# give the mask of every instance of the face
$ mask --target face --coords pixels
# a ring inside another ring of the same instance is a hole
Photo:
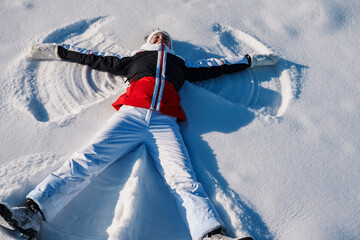
[[[162,43],[166,44],[169,48],[171,47],[171,43],[169,37],[163,33],[159,32],[161,33],[155,33],[157,34],[153,35],[150,41],[151,44],[155,44]]]

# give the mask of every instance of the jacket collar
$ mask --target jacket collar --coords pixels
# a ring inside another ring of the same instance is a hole
[[[139,51],[136,52],[143,51],[157,51],[161,50],[161,43],[156,44],[146,43],[141,46]],[[170,53],[175,55],[175,51],[170,49],[167,45],[164,44],[165,48],[165,52]]]

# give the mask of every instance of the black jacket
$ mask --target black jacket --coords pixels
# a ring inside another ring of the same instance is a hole
[[[217,59],[208,59],[196,62],[192,64],[186,64],[184,60],[178,56],[164,44],[144,44],[143,49],[132,56],[122,57],[118,55],[98,52],[74,47],[64,44],[58,47],[58,54],[62,59],[87,65],[94,69],[109,72],[118,75],[126,76],[131,85],[126,94],[121,96],[113,105],[117,110],[123,105],[129,105],[148,108],[157,110],[171,116],[174,116],[185,121],[185,116],[180,106],[180,100],[177,93],[183,85],[185,80],[192,82],[199,81],[219,76],[223,74],[237,72],[247,68],[251,65],[251,60],[249,56]],[[134,82],[139,82],[136,87],[130,87]]]

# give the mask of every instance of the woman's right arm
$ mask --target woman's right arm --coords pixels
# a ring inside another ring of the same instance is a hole
[[[59,45],[55,44],[42,44],[30,47],[29,56],[34,59],[41,60],[64,60],[74,62],[85,65],[97,70],[109,72],[114,74],[123,75],[127,75],[128,68],[132,60],[132,57],[121,57],[120,55],[106,52],[95,51],[89,50],[82,48],[74,47],[67,44],[63,44]]]

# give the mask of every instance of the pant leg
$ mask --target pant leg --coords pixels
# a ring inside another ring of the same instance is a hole
[[[156,112],[152,112],[149,128],[149,133],[146,138],[145,143],[148,151],[154,160],[157,168],[164,179],[175,198],[181,215],[190,232],[192,239],[200,239],[206,234],[222,225],[222,222],[211,201],[198,180],[191,164],[188,152],[182,138],[180,131],[179,126],[174,118],[163,115]]]
[[[106,126],[91,140],[89,145],[74,153],[69,160],[65,162],[63,166],[51,174],[46,178],[32,191],[26,196],[38,203],[47,221],[50,221],[59,211],[91,182],[91,178],[97,175],[113,162],[139,145],[144,140],[145,131],[147,127],[144,123],[145,116],[147,111],[143,109],[129,107],[125,107],[113,115],[108,121]]]

